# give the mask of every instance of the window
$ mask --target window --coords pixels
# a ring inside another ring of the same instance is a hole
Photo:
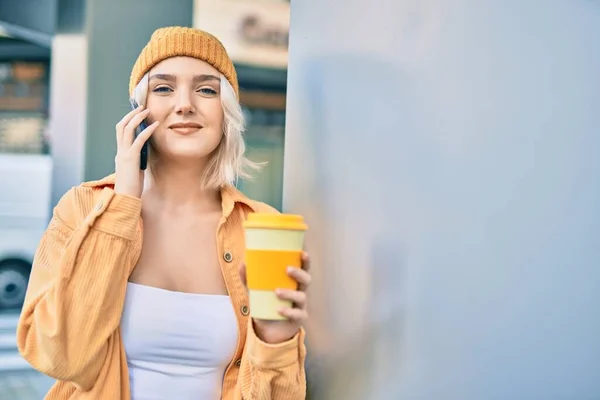
[[[282,206],[283,176],[284,143],[285,111],[279,110],[253,109],[246,109],[249,123],[245,135],[247,149],[246,154],[249,159],[256,162],[264,162],[268,163],[255,176],[253,180],[243,180],[238,183],[238,188],[247,196],[253,199],[267,203],[281,211]]]
[[[0,61],[0,153],[34,153],[39,154],[48,152],[47,143],[45,139],[45,131],[47,122],[46,113],[47,106],[48,62],[20,61]]]

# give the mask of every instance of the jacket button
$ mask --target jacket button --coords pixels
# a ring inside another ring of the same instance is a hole
[[[247,316],[249,313],[249,307],[247,305],[243,305],[241,308],[241,313],[245,316]]]
[[[241,359],[239,359],[235,361],[235,366],[239,368],[241,365]]]
[[[225,252],[223,256],[224,260],[228,263],[230,263],[233,259],[232,254],[229,252]]]

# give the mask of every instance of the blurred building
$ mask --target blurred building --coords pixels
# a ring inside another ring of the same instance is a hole
[[[50,215],[52,163],[48,145],[47,127],[49,106],[50,50],[43,34],[27,35],[33,31],[21,25],[1,23],[0,28],[0,304],[0,311],[20,306],[24,297],[31,264],[39,239],[47,224]],[[6,17],[8,2],[0,2],[0,16]],[[16,22],[24,22],[18,18],[15,13]]]
[[[0,151],[14,153],[46,153],[48,149],[44,137],[48,105],[49,51],[39,46],[3,35],[0,39]]]

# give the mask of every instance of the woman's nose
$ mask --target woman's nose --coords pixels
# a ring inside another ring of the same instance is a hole
[[[193,102],[192,102],[189,94],[183,94],[183,93],[177,98],[176,111],[179,114],[192,114],[196,112]]]

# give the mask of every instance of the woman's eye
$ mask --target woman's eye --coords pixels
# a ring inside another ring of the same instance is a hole
[[[203,88],[201,88],[197,91],[199,92],[206,95],[216,95],[217,93],[214,89],[207,87]]]
[[[172,91],[169,87],[165,86],[160,86],[153,89],[153,92],[167,92]]]

